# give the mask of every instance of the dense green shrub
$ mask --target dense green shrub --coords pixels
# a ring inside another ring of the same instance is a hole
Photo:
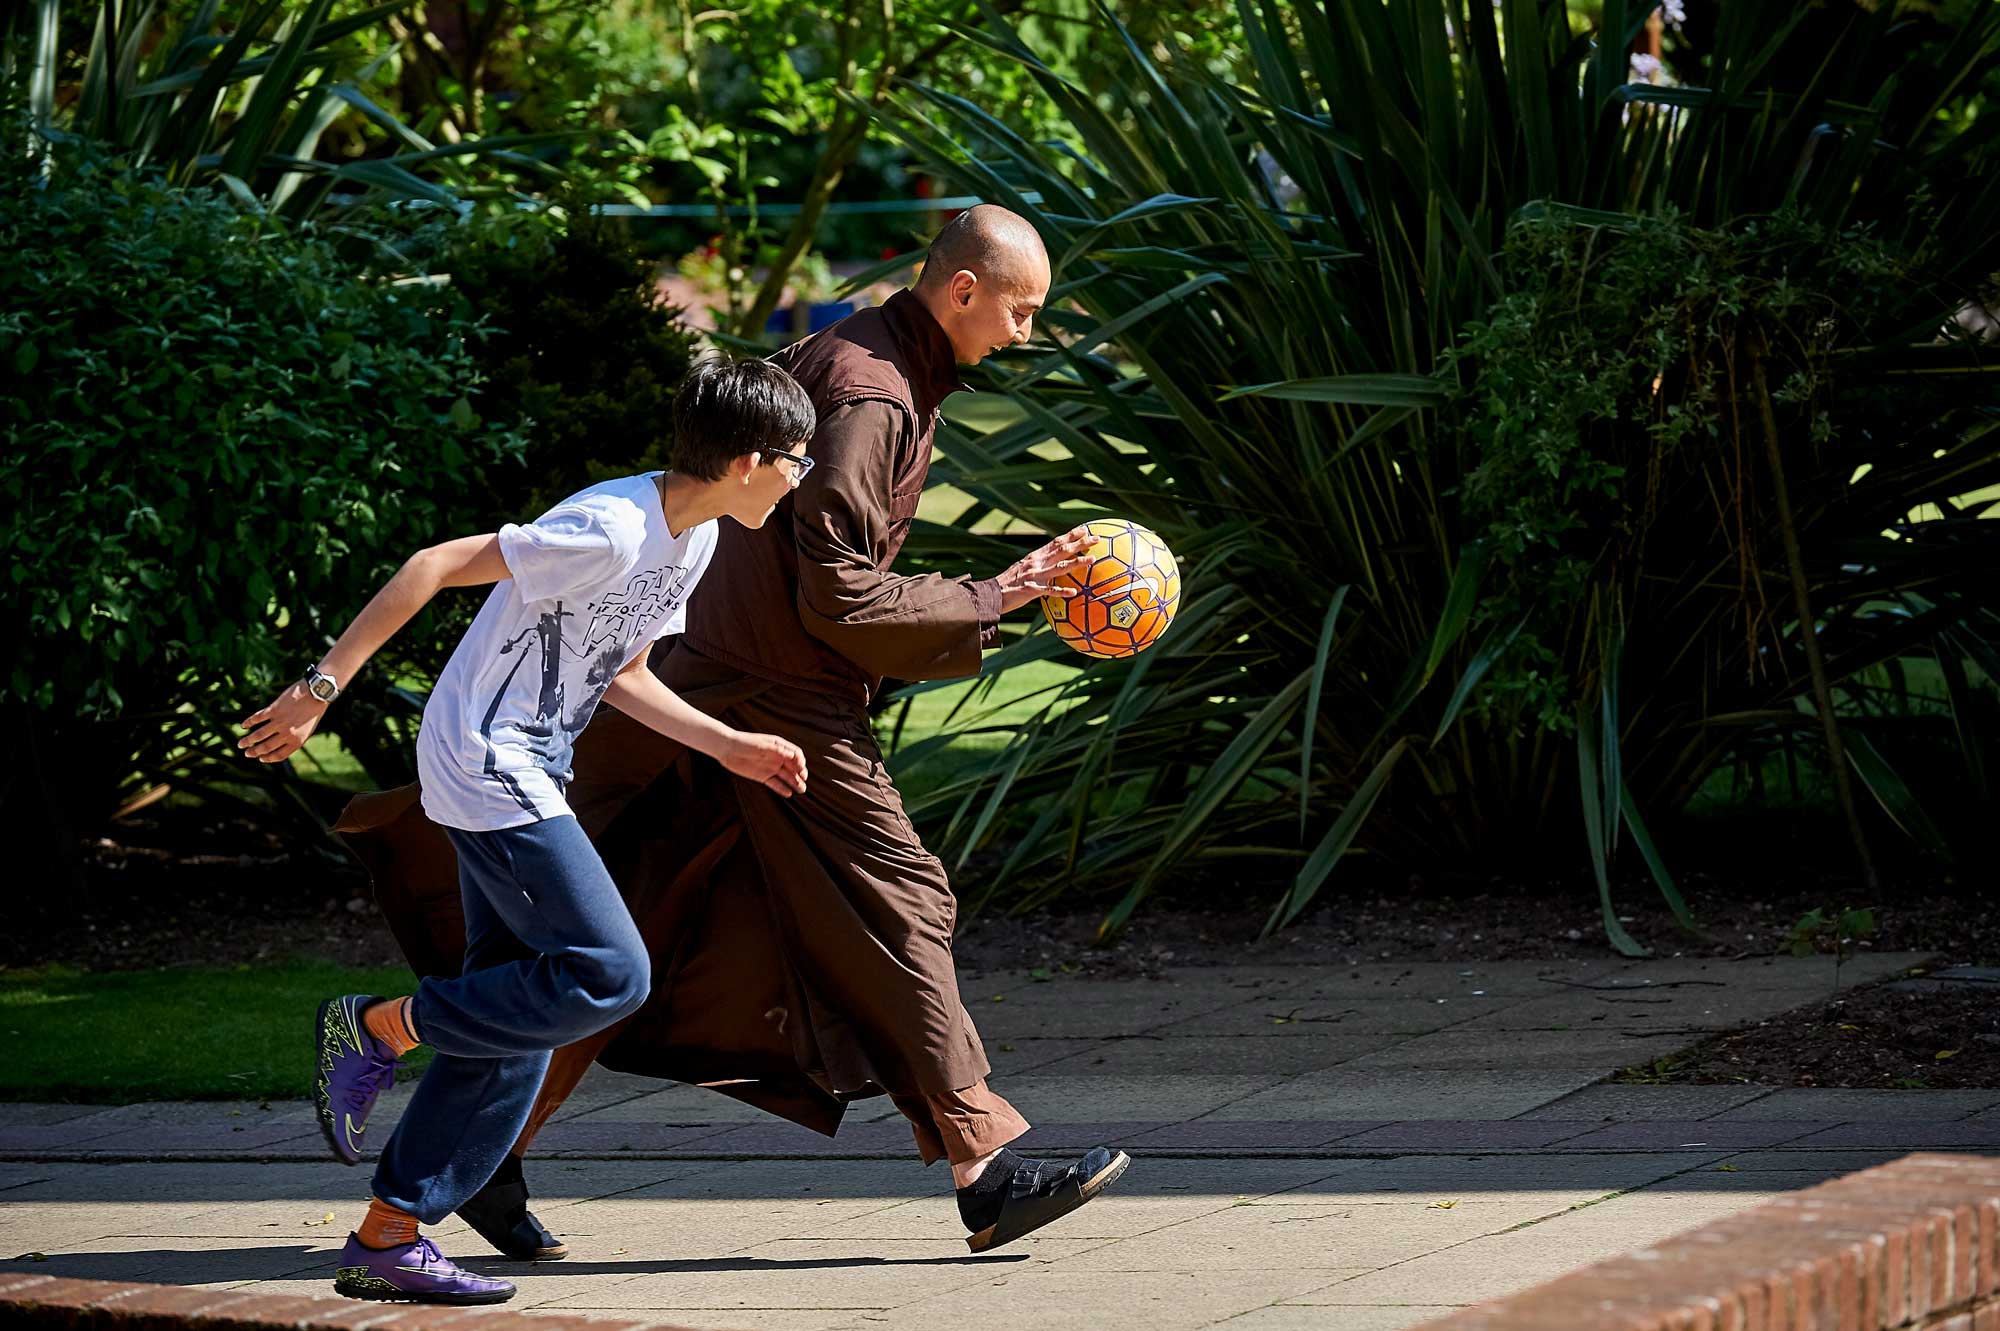
[[[11,518],[0,534],[14,644],[3,680],[17,778],[7,800],[13,819],[48,815],[86,828],[135,784],[183,779],[201,765],[249,769],[226,758],[226,724],[304,667],[411,549],[466,525],[496,480],[518,472],[523,439],[512,418],[487,409],[475,320],[428,285],[388,283],[343,261],[319,234],[248,215],[218,190],[180,189],[85,153],[60,159],[46,181],[18,154],[0,168],[0,363],[12,371],[0,401],[0,484]]]
[[[538,212],[451,225],[443,234],[428,266],[450,276],[450,290],[489,331],[476,353],[486,374],[486,410],[528,421],[523,471],[495,492],[493,516],[511,521],[533,513],[592,481],[667,465],[674,396],[696,352],[696,335],[678,321],[679,310],[659,304],[647,263],[618,224],[579,209]]]
[[[1840,228],[1787,209],[1720,228],[1695,227],[1673,213],[1624,219],[1554,213],[1516,224],[1498,261],[1509,292],[1468,328],[1448,357],[1463,387],[1447,420],[1467,449],[1461,508],[1490,565],[1470,629],[1491,667],[1469,710],[1497,744],[1510,736],[1573,733],[1622,690],[1623,780],[1657,809],[1685,809],[1718,766],[1780,747],[1827,772],[1812,666],[1796,598],[1804,592],[1845,750],[1862,785],[1920,846],[1949,855],[1953,831],[1967,852],[1984,829],[1966,816],[1991,798],[1982,773],[1996,757],[1984,724],[1995,698],[1983,671],[2000,662],[1991,569],[1999,530],[1980,515],[2000,499],[2000,448],[1988,422],[1997,387],[1961,346],[1898,346],[1910,328],[1931,331],[1946,305],[1928,265],[1870,228]],[[1796,585],[1787,553],[1788,534],[1800,550]]]

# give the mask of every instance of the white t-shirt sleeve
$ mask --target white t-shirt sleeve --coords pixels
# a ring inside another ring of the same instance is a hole
[[[664,619],[652,638],[656,641],[664,637],[685,633],[687,620],[687,608],[709,563],[717,543],[717,533],[715,521],[705,524],[706,531],[697,535],[690,551],[691,562],[684,593],[676,606]]]
[[[644,535],[643,518],[627,503],[594,494],[581,501],[565,502],[529,524],[506,524],[498,532],[499,549],[524,603],[564,598],[605,586],[630,571],[638,557]]]

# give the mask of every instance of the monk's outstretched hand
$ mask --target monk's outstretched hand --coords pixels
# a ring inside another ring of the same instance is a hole
[[[741,733],[721,758],[723,765],[734,774],[760,783],[778,794],[788,798],[807,789],[807,769],[804,755],[797,745],[776,735],[749,733]]]
[[[1009,612],[1049,594],[1069,598],[1076,594],[1077,588],[1055,581],[1060,575],[1078,573],[1090,563],[1089,552],[1097,540],[1086,527],[1080,526],[1053,539],[1004,571],[997,580],[1001,593],[1003,612]]]

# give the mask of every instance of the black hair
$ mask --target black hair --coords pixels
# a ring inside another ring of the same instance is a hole
[[[771,362],[716,354],[699,361],[683,380],[675,401],[671,465],[674,472],[707,482],[722,479],[733,459],[762,447],[788,450],[814,433],[818,417],[808,394],[785,370]]]

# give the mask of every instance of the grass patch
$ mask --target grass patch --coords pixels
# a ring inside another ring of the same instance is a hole
[[[0,1100],[116,1104],[165,1099],[304,1099],[312,1092],[312,1018],[322,1000],[347,992],[397,994],[411,991],[415,979],[405,967],[354,969],[324,962],[300,962],[274,967],[222,969],[172,969],[94,974],[54,966],[0,973],[0,1032],[5,1034],[9,1057],[0,1061]],[[419,1050],[405,1065],[401,1078],[416,1075],[428,1060],[428,1050]]]
[[[897,747],[891,743],[903,702],[894,703],[875,720],[878,738],[888,755],[890,770],[906,804],[915,805],[1006,745],[1015,729],[1033,716],[1051,699],[1050,689],[1074,676],[1074,669],[1046,661],[1032,661],[993,677],[972,679],[926,690],[907,699],[909,709]],[[914,764],[897,761],[896,751],[956,727],[993,726],[1001,728],[978,734],[966,734]]]

